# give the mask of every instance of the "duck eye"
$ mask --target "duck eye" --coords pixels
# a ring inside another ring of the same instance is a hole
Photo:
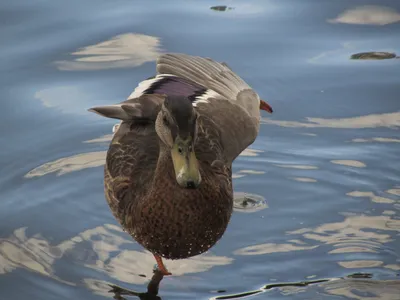
[[[169,126],[169,122],[166,116],[163,116],[163,121],[166,126]]]

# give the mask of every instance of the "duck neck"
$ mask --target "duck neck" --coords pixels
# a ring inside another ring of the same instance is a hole
[[[153,186],[160,186],[162,180],[165,184],[165,180],[172,181],[170,180],[175,180],[175,176],[174,171],[173,164],[171,156],[171,152],[169,148],[160,140],[159,156],[158,159],[154,177]]]

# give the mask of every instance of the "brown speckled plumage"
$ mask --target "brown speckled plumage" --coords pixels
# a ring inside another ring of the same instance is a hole
[[[109,117],[114,117],[123,119],[112,140],[107,154],[104,179],[106,198],[113,214],[127,232],[139,243],[154,254],[171,259],[187,258],[205,252],[217,242],[225,232],[231,216],[233,203],[233,196],[231,167],[233,160],[257,137],[259,122],[259,96],[254,92],[224,64],[219,64],[210,60],[178,54],[167,54],[160,57],[157,63],[158,74],[175,74],[173,85],[181,78],[194,85],[184,86],[186,96],[193,96],[197,118],[197,138],[193,148],[198,161],[202,181],[197,189],[185,189],[178,185],[169,149],[160,139],[157,133],[155,122],[164,100],[172,93],[168,91],[163,95],[158,95],[156,88],[151,91],[147,90],[151,95],[133,97],[125,102],[131,106],[123,110],[130,116],[117,117],[121,104],[112,108],[94,108],[93,111]],[[207,101],[196,103],[196,98],[208,89],[215,91]],[[210,78],[204,78],[204,74],[198,70],[209,67]]]

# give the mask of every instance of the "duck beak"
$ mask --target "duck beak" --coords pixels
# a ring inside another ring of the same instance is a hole
[[[201,178],[198,165],[198,162],[193,149],[191,137],[186,141],[182,140],[178,137],[173,146],[171,151],[171,155],[175,172],[177,182],[181,187],[186,188],[193,189],[198,187],[201,181]]]
[[[266,112],[272,113],[273,111],[272,107],[266,102],[264,100],[260,100],[260,109],[263,110],[268,111]]]

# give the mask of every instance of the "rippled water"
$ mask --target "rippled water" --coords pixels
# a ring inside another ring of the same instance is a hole
[[[113,298],[108,283],[144,292],[152,274],[153,258],[120,229],[110,212],[104,198],[102,182],[102,167],[114,122],[86,112],[90,106],[120,102],[125,99],[140,81],[154,74],[154,60],[162,52],[181,52],[209,57],[226,62],[256,90],[275,110],[273,115],[264,115],[258,140],[234,162],[234,189],[241,198],[248,194],[252,200],[246,209],[239,202],[228,229],[222,240],[206,254],[183,261],[166,261],[174,276],[163,279],[160,285],[161,299],[205,299],[255,291],[251,299],[279,299],[287,296],[293,299],[399,299],[400,235],[400,59],[378,61],[348,60],[353,53],[372,51],[400,52],[400,4],[396,1],[146,1],[110,0],[66,1],[15,0],[1,3],[0,93],[3,107],[0,111],[0,299],[92,299]],[[347,278],[301,286],[289,285],[267,288],[270,284],[339,278],[359,272],[372,274],[372,278],[357,279]]]

